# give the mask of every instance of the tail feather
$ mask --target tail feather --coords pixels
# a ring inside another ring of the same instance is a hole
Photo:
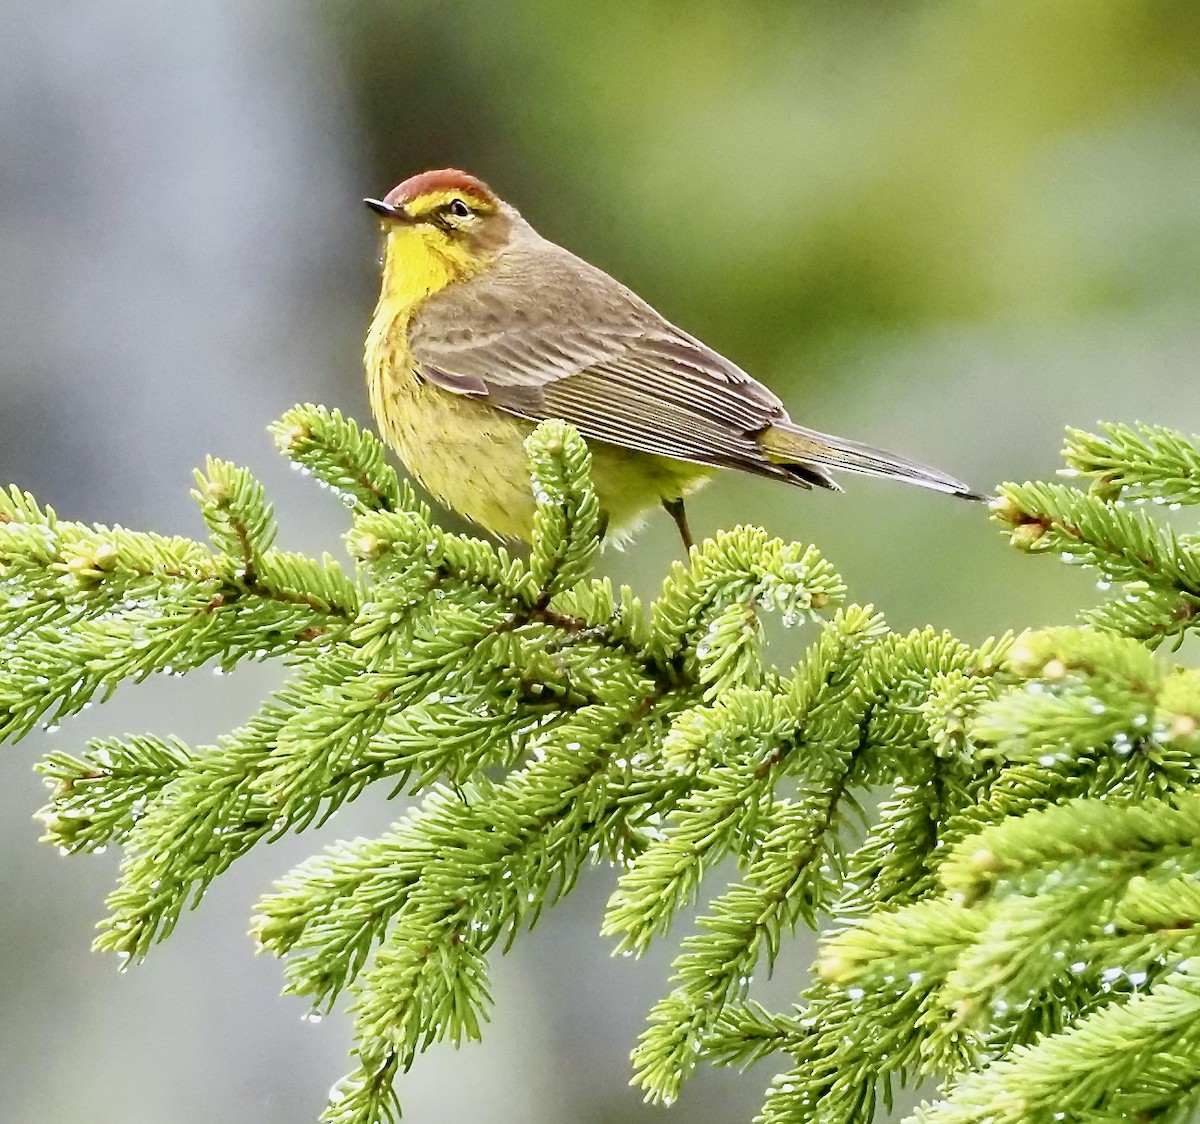
[[[815,470],[814,474],[829,479],[821,469],[829,468],[882,478],[895,479],[932,490],[979,501],[987,499],[955,477],[914,461],[861,443],[797,426],[788,422],[773,425],[759,436],[758,442],[771,461],[782,465]]]

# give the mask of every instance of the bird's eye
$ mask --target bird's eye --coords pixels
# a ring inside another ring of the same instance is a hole
[[[470,209],[464,201],[460,199],[454,199],[449,204],[447,209],[450,214],[459,218],[466,218],[470,217],[472,213]]]

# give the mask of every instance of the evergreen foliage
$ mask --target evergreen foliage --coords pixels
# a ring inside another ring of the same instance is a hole
[[[399,1118],[394,1079],[432,1042],[477,1039],[489,1012],[488,960],[572,887],[585,863],[605,861],[622,871],[602,928],[620,950],[641,953],[695,903],[707,870],[732,857],[739,874],[707,904],[633,1053],[634,1079],[650,1100],[671,1101],[699,1063],[780,1066],[759,1122],[868,1122],[896,1084],[931,1078],[941,1095],[911,1119],[938,1123],[1186,1119],[1200,1096],[1200,674],[1154,654],[1165,640],[1177,645],[1200,623],[1200,542],[1128,503],[1200,504],[1200,444],[1168,430],[1117,426],[1067,435],[1066,464],[1091,490],[1039,483],[1004,486],[992,512],[1020,549],[1094,567],[1114,596],[1071,627],[969,645],[934,628],[898,635],[870,607],[847,602],[844,583],[819,552],[743,526],[716,535],[672,568],[652,605],[590,576],[602,528],[585,445],[567,425],[545,422],[528,441],[538,517],[528,561],[478,539],[446,533],[388,465],[380,442],[334,411],[298,406],[273,428],[281,450],[349,505],[352,568],[279,550],[264,490],[246,469],[210,459],[193,492],[209,530],[209,543],[65,521],[18,490],[0,494],[0,737],[13,740],[151,674],[286,657],[293,675],[245,725],[204,748],[153,735],[97,740],[78,756],[55,752],[39,766],[51,787],[44,839],[71,853],[119,844],[125,858],[95,945],[136,961],[167,935],[219,874],[254,845],[320,822],[376,781],[423,800],[382,837],[337,843],[290,872],[259,903],[252,930],[260,946],[286,958],[286,989],[325,1011],[347,990],[355,1027],[354,1070],[336,1087],[324,1121],[363,1124]],[[770,971],[797,925],[827,928],[811,984],[793,1011],[770,1012],[749,996],[753,973]],[[814,631],[806,655],[791,673],[764,659],[764,611]]]

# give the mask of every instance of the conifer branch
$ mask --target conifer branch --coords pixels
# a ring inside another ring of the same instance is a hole
[[[1152,644],[1171,638],[1181,643],[1185,633],[1200,625],[1200,544],[1192,537],[1179,537],[1170,527],[1157,524],[1144,512],[1127,510],[1125,501],[1100,498],[1112,494],[1102,488],[1098,494],[1085,494],[1061,485],[1030,483],[1003,485],[993,507],[995,519],[1009,530],[1011,544],[1031,553],[1055,552],[1066,562],[1098,570],[1101,590],[1120,584],[1121,594],[1084,617],[1085,622]],[[1187,481],[1167,481],[1168,494],[1180,494]],[[1183,442],[1182,435],[1175,434],[1173,440]]]
[[[1125,503],[1200,503],[1198,443],[1163,428],[1108,426],[1098,435],[1068,432],[1067,472],[1093,480],[1091,492],[1038,482],[1005,485],[992,513],[1019,549],[1093,567],[1118,593],[1076,625],[971,644],[931,628],[898,635],[871,608],[847,603],[845,583],[813,546],[783,543],[750,526],[717,533],[672,567],[651,605],[592,576],[603,527],[586,445],[568,425],[546,422],[528,440],[537,532],[527,561],[481,539],[447,533],[389,465],[381,442],[335,411],[301,405],[272,427],[281,450],[347,505],[352,567],[279,549],[267,494],[247,469],[210,458],[195,485],[208,543],[65,521],[15,489],[0,494],[0,736],[12,740],[149,675],[286,655],[293,674],[245,725],[203,748],[150,734],[96,740],[80,754],[52,753],[39,767],[50,788],[43,838],[69,853],[121,846],[124,861],[95,945],[137,961],[170,932],[216,877],[256,845],[322,821],[373,783],[419,795],[419,805],[380,837],[336,843],[286,875],[258,903],[252,929],[259,946],[285,958],[286,989],[326,1012],[347,992],[354,1021],[354,1071],[334,1088],[326,1122],[376,1124],[400,1118],[394,1081],[431,1043],[479,1038],[491,1008],[487,965],[574,884],[586,862],[605,861],[621,872],[602,926],[621,951],[641,953],[692,908],[715,863],[732,857],[739,873],[706,904],[633,1053],[635,1079],[649,1099],[670,1101],[701,1062],[743,1066],[783,1058],[762,1110],[761,1124],[866,1124],[899,1083],[936,1080],[940,1098],[916,1111],[919,1122],[1179,1119],[1198,1098],[1200,899],[1200,672],[1153,654],[1162,641],[1181,642],[1200,622],[1200,549],[1195,538]],[[788,954],[792,929],[828,925],[812,979],[794,1010],[773,1013],[752,998],[753,978]],[[791,673],[770,666],[765,642],[772,619],[820,629]]]
[[[1062,475],[1092,478],[1091,492],[1105,499],[1149,500],[1161,504],[1200,504],[1200,440],[1163,427],[1144,425],[1131,426],[1109,423],[1101,425],[1099,435],[1068,427],[1063,454],[1066,467]]]
[[[982,1124],[987,1121],[1017,1124],[1052,1118],[1095,1121],[1187,1119],[1196,1105],[1200,1055],[1200,1005],[1199,960],[1189,959],[1156,983],[1150,992],[1133,996],[1126,1005],[1113,1004],[1084,1018],[1068,1030],[1016,1048],[1010,1056],[963,1080],[947,1100],[920,1108],[910,1120],[924,1124]]]

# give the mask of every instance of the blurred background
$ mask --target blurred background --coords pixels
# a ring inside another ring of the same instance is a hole
[[[600,265],[781,393],[800,422],[892,448],[952,471],[980,487],[1054,473],[1063,426],[1105,419],[1200,427],[1200,7],[1188,1],[949,3],[522,0],[477,5],[444,0],[209,0],[181,8],[143,0],[15,0],[0,11],[0,473],[68,516],[195,536],[202,527],[186,493],[207,452],[251,465],[268,483],[289,547],[338,551],[345,513],[276,457],[264,426],[295,401],[318,401],[368,420],[359,352],[376,290],[378,230],[359,201],[426,167],[460,165],[485,179],[543,232]],[[330,1084],[349,1067],[345,1017],[307,1024],[299,1001],[279,999],[280,965],[255,958],[245,931],[255,897],[323,840],[379,830],[398,813],[377,797],[345,811],[322,833],[287,840],[238,864],[146,964],[124,975],[87,949],[118,857],[64,860],[35,842],[42,787],[29,768],[45,748],[78,749],[89,735],[155,730],[202,743],[245,720],[280,670],[257,666],[223,679],[200,675],[122,690],[112,703],[4,753],[0,878],[0,1077],[6,1121],[315,1122]],[[401,1083],[408,1120],[749,1122],[772,1071],[701,1073],[673,1114],[641,1106],[626,1061],[649,1004],[664,990],[672,942],[641,963],[611,958],[595,932],[613,876],[597,870],[494,970],[495,1019],[481,1047],[433,1050]],[[934,622],[975,640],[1010,627],[1063,622],[1096,594],[1090,576],[1009,550],[978,507],[856,478],[845,496],[808,495],[764,481],[724,477],[691,505],[698,534],[743,520],[822,546],[860,598],[879,605],[896,628]],[[670,520],[657,516],[632,549],[603,557],[608,572],[651,596],[678,547]],[[802,983],[809,949],[799,940],[762,997],[783,1005]],[[779,643],[780,660],[794,659],[804,635]]]

